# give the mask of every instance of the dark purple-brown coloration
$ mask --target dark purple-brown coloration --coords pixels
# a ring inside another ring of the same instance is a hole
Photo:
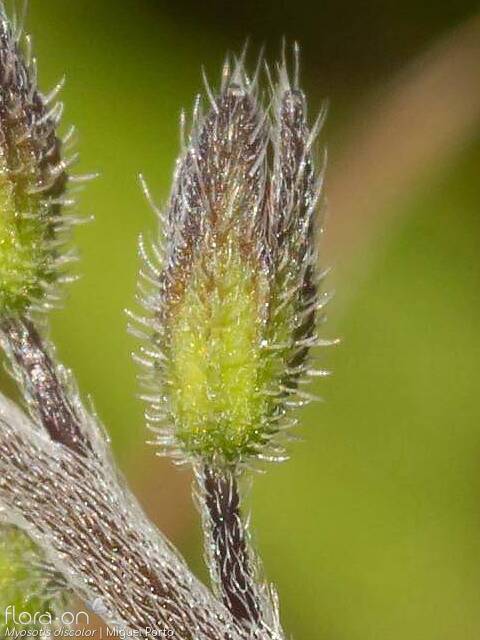
[[[166,230],[166,267],[161,277],[162,299],[162,311],[171,313],[173,305],[181,298],[193,264],[202,250],[208,252],[212,246],[221,245],[233,231],[237,234],[246,259],[259,250],[259,241],[256,233],[261,226],[265,202],[265,157],[268,141],[268,133],[264,117],[254,96],[244,90],[243,86],[232,83],[218,99],[209,114],[197,123],[191,134],[191,144],[183,159],[179,162],[168,212],[168,222]]]
[[[240,499],[236,477],[231,471],[221,470],[206,465],[203,471],[203,499],[210,519],[205,523],[209,531],[208,538],[217,572],[216,583],[221,586],[221,597],[235,619],[257,625],[261,622],[262,614],[255,582],[253,578],[253,559],[250,555],[247,535],[240,511]]]
[[[4,347],[13,365],[14,373],[22,389],[33,417],[47,432],[53,440],[78,453],[84,454],[86,448],[90,447],[86,434],[82,429],[81,420],[70,398],[64,382],[59,377],[58,369],[43,339],[31,320],[10,318],[2,321],[0,325]]]

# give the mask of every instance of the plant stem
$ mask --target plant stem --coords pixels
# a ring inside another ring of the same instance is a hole
[[[250,623],[258,628],[261,621],[261,603],[255,578],[254,563],[249,549],[248,534],[240,512],[240,497],[236,471],[226,468],[218,468],[207,464],[197,475],[200,488],[200,499],[206,532],[206,551],[212,579],[224,603],[235,619],[244,624]]]
[[[51,347],[47,345],[34,323],[30,320],[23,317],[10,317],[0,321],[0,327],[4,349],[13,366],[14,374],[33,415],[43,426],[53,440],[62,444],[81,455],[89,445],[80,417],[64,381],[60,379],[59,369],[50,353]]]
[[[0,502],[10,516],[43,549],[47,558],[66,579],[77,595],[112,627],[138,637],[164,637],[167,630],[180,640],[246,640],[248,636],[227,610],[190,572],[184,562],[170,544],[149,522],[136,501],[123,484],[108,452],[105,458],[90,450],[81,455],[57,442],[53,442],[14,405],[0,395]]]

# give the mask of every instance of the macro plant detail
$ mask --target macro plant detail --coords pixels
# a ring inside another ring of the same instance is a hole
[[[258,98],[258,75],[251,82],[240,59],[232,71],[226,63],[218,98],[207,87],[211,102],[210,111],[205,115],[197,107],[188,145],[178,163],[171,199],[161,226],[165,239],[149,253],[141,242],[147,293],[144,303],[151,316],[142,322],[152,329],[151,344],[142,350],[141,359],[153,372],[148,386],[159,394],[145,397],[151,403],[146,415],[162,447],[168,447],[175,456],[215,460],[227,464],[283,455],[275,437],[291,424],[288,408],[311,398],[301,387],[310,377],[324,373],[308,367],[308,349],[319,343],[315,331],[316,312],[325,302],[318,296],[315,215],[321,190],[321,177],[315,175],[311,150],[324,117],[323,111],[311,132],[306,123],[306,101],[298,85],[298,76],[290,83],[285,60],[279,70],[279,83],[272,87],[273,121]]]
[[[17,620],[19,616],[22,622],[27,622],[29,630],[33,632],[46,628],[52,632],[59,632],[62,627],[61,618],[71,603],[62,577],[46,564],[42,553],[28,537],[19,533],[14,527],[4,526],[0,531],[0,569],[1,573],[0,586],[2,613],[5,619],[0,626],[2,637],[5,637],[7,630],[14,631],[18,629]]]
[[[48,97],[39,92],[29,42],[0,6],[0,342],[29,414],[2,395],[0,403],[0,512],[4,539],[23,563],[35,556],[36,593],[48,588],[44,609],[58,613],[74,593],[116,630],[147,638],[168,630],[183,640],[283,639],[276,592],[265,580],[242,513],[241,481],[260,463],[285,459],[284,441],[297,420],[291,411],[313,399],[307,383],[328,373],[313,367],[308,357],[312,348],[332,343],[317,336],[317,324],[329,297],[320,290],[324,274],[318,270],[319,210],[323,172],[315,170],[314,147],[325,113],[309,128],[306,99],[299,85],[298,48],[291,76],[285,54],[274,76],[260,64],[252,78],[247,74],[244,57],[225,63],[218,93],[206,83],[207,106],[196,100],[192,126],[176,166],[172,193],[164,211],[153,205],[159,219],[159,240],[149,244],[141,238],[139,296],[145,312],[131,315],[133,332],[141,341],[136,357],[143,369],[141,379],[146,421],[163,453],[193,468],[196,481],[195,496],[201,515],[212,589],[197,580],[168,540],[149,521],[117,472],[105,432],[95,412],[83,403],[72,373],[57,361],[54,347],[47,338],[46,312],[58,299],[58,285],[72,278],[63,271],[74,255],[64,248],[65,234],[81,219],[65,211],[77,205],[73,186],[91,177],[69,174],[75,156],[65,157],[72,134],[62,139],[58,132],[63,106],[55,101],[60,85]],[[261,91],[266,78],[269,107]],[[154,204],[144,182],[146,197]]]
[[[56,129],[62,115],[62,104],[55,101],[59,85],[50,96],[42,96],[36,88],[36,71],[28,38],[25,56],[19,55],[18,40],[7,28],[2,28],[0,62],[2,75],[0,151],[2,215],[1,223],[2,231],[1,256],[2,270],[1,307],[6,311],[22,313],[38,299],[45,305],[54,295],[52,284],[61,277],[61,269],[69,260],[68,253],[59,251],[64,235],[74,220],[60,215],[60,208],[70,205],[65,193],[68,180],[66,170],[75,157],[67,160],[60,157],[61,143],[56,134]],[[1,18],[4,25],[6,19],[3,9]]]

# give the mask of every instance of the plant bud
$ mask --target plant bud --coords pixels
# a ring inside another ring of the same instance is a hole
[[[249,80],[240,61],[232,73],[226,65],[219,95],[214,97],[207,84],[211,107],[204,117],[198,107],[188,145],[177,166],[173,191],[165,217],[162,249],[155,243],[150,255],[142,240],[140,249],[144,258],[142,298],[151,315],[142,321],[151,329],[151,345],[142,349],[139,359],[150,369],[145,381],[149,389],[147,418],[160,443],[176,455],[231,464],[254,457],[280,457],[281,449],[274,436],[289,426],[288,407],[305,402],[310,396],[299,389],[299,383],[312,378],[307,363],[308,350],[317,343],[315,328],[318,303],[316,268],[317,264],[315,214],[319,191],[311,150],[320,122],[311,132],[307,125],[305,99],[296,79],[290,83],[285,63],[279,68],[279,81],[272,97],[273,119],[258,97],[257,79]]]
[[[58,280],[62,266],[69,260],[58,251],[72,220],[60,216],[62,206],[69,203],[64,196],[68,180],[66,170],[70,162],[61,159],[61,143],[56,133],[63,109],[62,103],[49,104],[49,100],[38,91],[36,84],[36,67],[28,52],[22,53],[18,35],[7,19],[2,3],[0,3],[0,313],[24,313],[29,307],[47,305],[54,297],[54,285]],[[31,44],[27,37],[25,45]],[[50,100],[55,98],[55,90]]]

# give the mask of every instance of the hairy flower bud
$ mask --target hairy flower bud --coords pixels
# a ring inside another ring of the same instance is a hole
[[[281,455],[273,437],[288,425],[287,407],[306,401],[308,394],[299,390],[299,382],[315,373],[306,367],[307,351],[317,342],[315,323],[319,299],[317,292],[315,211],[320,189],[310,149],[320,126],[320,119],[312,132],[307,126],[305,97],[298,85],[298,78],[289,81],[285,63],[279,69],[279,80],[272,97],[273,119],[258,97],[257,79],[250,81],[240,61],[232,72],[226,65],[220,92],[215,98],[207,85],[212,108],[204,117],[197,108],[189,144],[178,163],[173,191],[165,217],[163,250],[155,244],[150,257],[142,240],[140,249],[144,259],[143,300],[152,316],[142,321],[153,330],[153,345],[143,349],[139,359],[150,369],[147,419],[158,435],[158,442],[183,456],[234,463],[254,456],[273,457]],[[159,266],[152,256],[160,257]]]
[[[64,105],[55,102],[56,90],[48,99],[37,90],[35,60],[31,60],[29,50],[23,55],[19,41],[20,35],[10,24],[0,1],[0,309],[2,313],[23,312],[32,304],[47,304],[53,294],[53,285],[58,279],[61,268],[68,258],[59,253],[58,248],[72,221],[61,216],[61,207],[71,203],[64,197],[68,180],[66,171],[71,161],[62,160],[61,153],[62,144],[56,133]],[[26,44],[29,49],[30,42],[27,37]]]

